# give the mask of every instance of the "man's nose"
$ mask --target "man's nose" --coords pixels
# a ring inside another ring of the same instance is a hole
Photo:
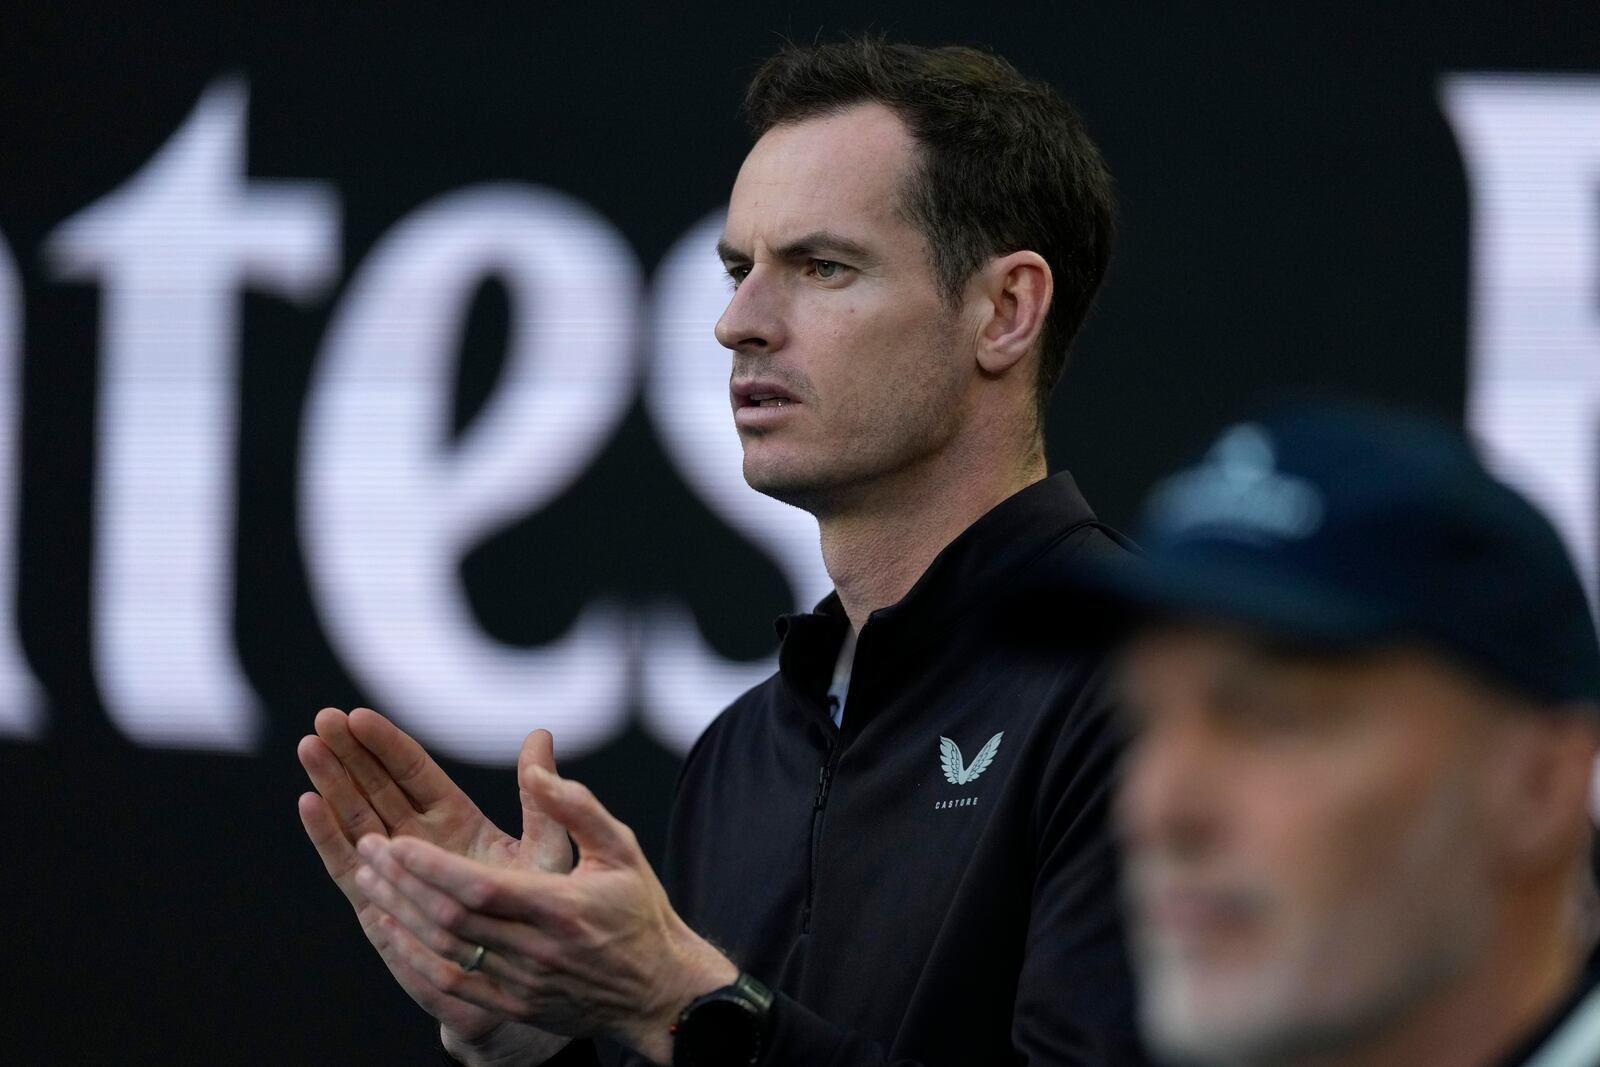
[[[781,346],[784,340],[783,318],[780,305],[781,295],[777,281],[759,267],[751,270],[738,285],[727,307],[715,327],[715,335],[721,345],[735,351],[771,351]]]
[[[1191,729],[1149,727],[1126,751],[1115,803],[1118,832],[1125,848],[1188,852],[1204,848],[1221,832],[1220,806],[1225,785],[1217,776],[1214,757],[1203,738]]]

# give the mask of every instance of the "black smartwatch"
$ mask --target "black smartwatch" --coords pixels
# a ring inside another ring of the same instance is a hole
[[[740,973],[734,983],[698,997],[684,1009],[673,1028],[673,1067],[753,1067],[758,1061],[765,1045],[768,1017],[773,1001],[772,991],[748,974]]]

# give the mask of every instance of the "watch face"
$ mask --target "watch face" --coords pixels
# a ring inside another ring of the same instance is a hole
[[[760,1052],[761,1026],[759,1017],[753,1006],[733,997],[702,1001],[692,1008],[678,1026],[675,1044],[674,1067],[747,1067],[755,1063]]]

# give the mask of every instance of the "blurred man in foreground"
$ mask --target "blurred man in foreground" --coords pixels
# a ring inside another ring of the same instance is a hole
[[[778,672],[724,711],[689,754],[673,810],[664,891],[632,837],[583,786],[556,776],[548,734],[531,735],[519,766],[525,831],[519,840],[497,831],[413,741],[375,713],[323,711],[299,752],[319,792],[300,798],[305,827],[396,979],[437,1019],[450,1054],[471,1064],[593,1061],[593,1047],[564,1035],[613,1037],[650,1062],[694,1065],[1124,1064],[1139,1060],[1117,913],[1108,808],[1115,757],[1101,655],[1085,643],[1057,658],[1028,658],[988,625],[998,599],[1038,580],[1047,563],[1082,554],[1122,554],[1065,474],[1046,478],[1042,412],[1110,257],[1111,179],[1077,118],[1051,91],[983,51],[857,42],[785,50],[756,74],[745,108],[758,140],[741,168],[718,249],[734,290],[715,335],[733,353],[730,398],[750,486],[813,513],[834,592],[816,611],[784,617]],[[569,831],[582,856],[570,873]]]
[[[1200,464],[1166,481],[1151,494],[1144,536],[1150,567],[1089,578],[1142,618],[1121,666],[1132,741],[1118,802],[1145,1035],[1156,1050],[1182,1063],[1255,1067],[1468,1067],[1600,1064],[1600,978],[1589,921],[1589,787],[1600,735],[1600,652],[1579,580],[1552,527],[1518,496],[1489,477],[1452,430],[1357,410],[1311,406],[1227,430]]]

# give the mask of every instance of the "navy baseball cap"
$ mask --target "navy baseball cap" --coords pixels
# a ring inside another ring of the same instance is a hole
[[[1132,564],[1088,566],[1073,581],[1143,615],[1199,617],[1230,621],[1307,646],[1349,649],[1396,644],[1422,644],[1526,697],[1550,704],[1578,701],[1600,703],[1600,648],[1589,606],[1570,556],[1548,520],[1518,494],[1488,474],[1463,436],[1444,424],[1367,407],[1322,403],[1286,407],[1225,429],[1197,462],[1158,484],[1148,496],[1139,536],[1146,558]]]

